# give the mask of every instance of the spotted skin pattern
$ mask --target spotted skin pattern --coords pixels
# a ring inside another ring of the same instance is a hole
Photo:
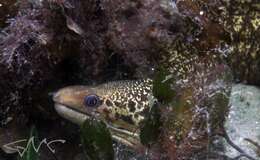
[[[101,85],[96,88],[98,94],[100,95],[102,104],[106,106],[107,111],[114,119],[116,121],[120,119],[128,123],[133,125],[138,126],[139,124],[144,118],[145,113],[149,110],[149,102],[148,98],[151,97],[152,99],[152,80],[150,79],[143,79],[141,80],[132,80],[111,82],[104,84]]]

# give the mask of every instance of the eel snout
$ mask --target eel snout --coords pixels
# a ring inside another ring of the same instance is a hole
[[[59,115],[68,120],[74,122],[72,123],[80,124],[90,117],[90,112],[84,105],[84,97],[88,95],[93,93],[92,89],[86,86],[70,86],[61,89],[56,92],[53,96],[53,100],[55,104],[55,109]]]

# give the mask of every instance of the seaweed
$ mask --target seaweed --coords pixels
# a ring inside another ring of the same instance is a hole
[[[20,156],[16,159],[21,160],[39,160],[39,156],[36,150],[35,151],[35,146],[38,146],[39,145],[38,134],[36,128],[33,126],[32,125],[29,137],[31,137],[29,138],[33,137],[33,141],[32,142],[30,141],[32,143],[26,144],[29,145],[25,147],[27,148],[26,150],[22,156],[20,158]]]
[[[146,119],[142,122],[143,124],[140,130],[140,139],[142,144],[149,147],[150,146],[151,146],[158,141],[161,130],[162,123],[161,122],[161,115],[159,107],[158,109],[159,105],[156,103],[155,103],[147,114],[146,117]]]
[[[91,159],[100,160],[105,160],[103,159],[109,160],[113,160],[114,158],[114,153],[111,135],[104,122],[97,120],[93,119],[91,120],[87,120],[82,124],[81,129],[81,138],[83,146],[84,151],[87,158],[88,159],[93,160]]]

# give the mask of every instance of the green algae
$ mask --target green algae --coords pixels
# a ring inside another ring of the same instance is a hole
[[[153,81],[153,95],[161,102],[169,103],[170,102],[174,99],[173,98],[176,94],[174,90],[171,86],[174,83],[175,79],[166,69],[162,68],[157,73]]]
[[[160,133],[160,126],[162,125],[161,120],[161,114],[158,103],[155,103],[152,107],[150,111],[146,117],[146,118],[144,121],[144,125],[141,127],[140,132],[140,137],[141,143],[147,146],[149,146],[156,142],[158,140]]]
[[[37,160],[39,159],[39,155],[35,149],[35,147],[39,145],[38,133],[35,127],[33,126],[32,126],[30,131],[30,135],[28,139],[34,138],[33,139],[33,141],[27,141],[29,142],[26,147],[27,148],[23,155],[20,158],[20,156],[16,159],[21,160]]]
[[[114,152],[113,147],[111,134],[110,133],[104,122],[93,119],[91,120],[87,120],[82,124],[81,129],[81,139],[83,146],[84,151],[87,158],[87,159],[92,160],[113,160],[114,158]]]

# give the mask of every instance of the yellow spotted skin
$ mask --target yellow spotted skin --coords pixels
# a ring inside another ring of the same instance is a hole
[[[99,85],[95,89],[102,102],[102,105],[106,106],[106,110],[110,117],[112,116],[113,121],[121,120],[132,125],[137,126],[143,120],[146,113],[149,109],[149,97],[153,98],[152,97],[152,79],[142,79],[140,80],[133,80],[119,81],[111,82]]]

